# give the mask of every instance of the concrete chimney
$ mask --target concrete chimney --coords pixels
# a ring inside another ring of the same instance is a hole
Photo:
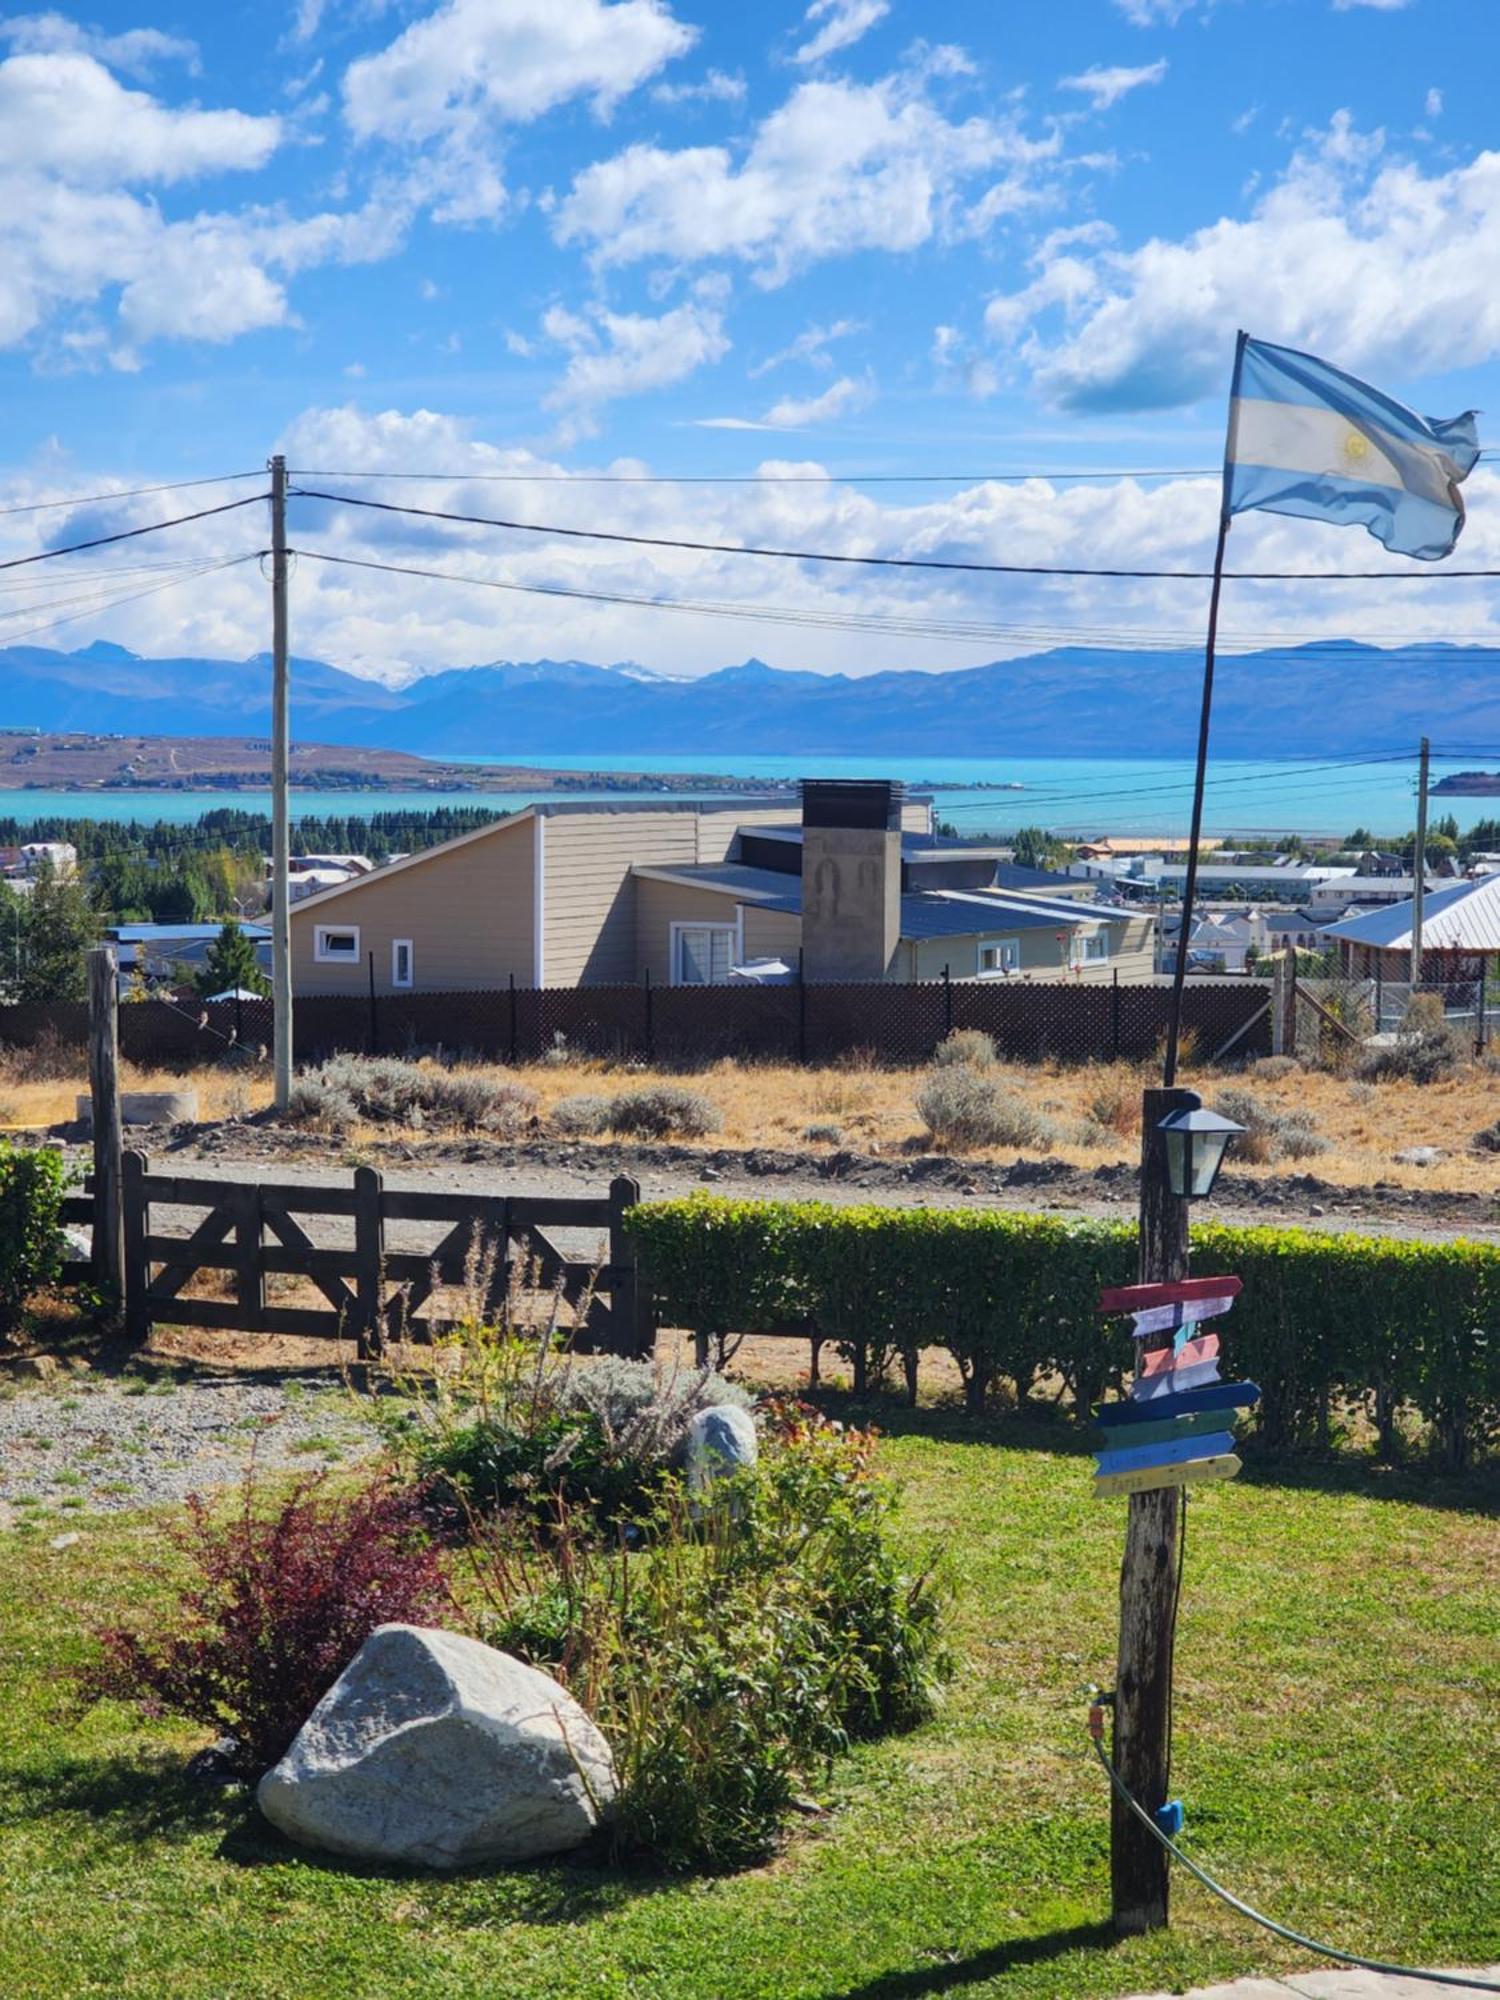
[[[902,784],[893,781],[805,780],[802,784],[802,938],[804,978],[810,983],[885,980],[897,950],[900,934]]]

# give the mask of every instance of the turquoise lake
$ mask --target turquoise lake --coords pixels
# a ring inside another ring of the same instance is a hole
[[[1186,759],[938,758],[743,756],[635,752],[626,747],[613,760],[617,769],[676,773],[708,770],[728,776],[794,780],[804,775],[897,777],[934,792],[939,812],[969,833],[1002,832],[1036,822],[1079,836],[1116,831],[1185,834],[1191,805],[1192,765]],[[1216,760],[1210,765],[1204,825],[1210,832],[1344,834],[1361,825],[1383,834],[1401,833],[1415,822],[1416,755],[1398,762],[1313,755],[1297,760]],[[0,789],[0,816],[191,821],[217,805],[270,811],[267,791],[68,792]],[[470,806],[492,800],[498,811],[559,795],[544,791],[494,795],[425,791],[294,792],[293,816],[423,812],[439,805]],[[1433,802],[1433,813],[1452,813],[1462,828],[1484,817],[1500,817],[1500,797],[1443,797]],[[558,769],[599,769],[601,758],[561,752],[535,758]],[[1433,760],[1433,779],[1465,767],[1457,761]],[[609,795],[619,799],[661,796],[629,791]],[[976,789],[996,785],[1019,786],[1005,791]]]

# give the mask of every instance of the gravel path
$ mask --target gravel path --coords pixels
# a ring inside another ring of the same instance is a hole
[[[1447,1992],[1455,2000],[1466,1989],[1458,1983],[1440,1983],[1378,1974],[1357,1969],[1312,1971],[1265,1978],[1253,1978],[1207,1988],[1192,1988],[1176,2000],[1286,2000],[1287,1995],[1302,1996],[1302,2000],[1433,2000]],[[1453,1974],[1454,1981],[1470,1978],[1500,1985],[1500,1966],[1490,1966]],[[1140,2000],[1173,2000],[1171,1995],[1140,1996]]]
[[[255,1445],[257,1461],[266,1467],[322,1468],[366,1451],[373,1437],[340,1387],[316,1389],[237,1376],[182,1379],[162,1372],[153,1381],[142,1375],[109,1380],[71,1374],[54,1383],[18,1385],[0,1400],[0,1527],[30,1519],[63,1529],[76,1526],[90,1512],[112,1512],[171,1501],[238,1479]]]

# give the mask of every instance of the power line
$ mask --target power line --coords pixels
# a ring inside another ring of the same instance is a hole
[[[262,471],[213,476],[63,498],[0,508],[0,518],[55,509],[103,503],[165,492],[183,490],[265,476]]]
[[[254,559],[257,552],[251,552],[239,556],[209,560],[153,583],[124,593],[109,595],[91,594],[81,609],[73,610],[5,636],[5,644],[11,646],[37,634],[138,600],[176,586]],[[57,600],[61,603],[76,604],[82,600],[76,598]],[[27,606],[27,613],[51,607]]]
[[[0,572],[7,571],[152,534],[255,504],[268,498],[267,494],[259,493],[186,515],[31,554],[0,561]]]
[[[1058,625],[1032,622],[1015,624],[844,610],[833,607],[748,604],[722,600],[679,599],[561,584],[530,583],[457,574],[424,566],[389,563],[298,547],[293,554],[326,564],[515,593],[812,629],[854,631],[973,644],[1023,643],[1050,646],[1075,643],[1103,648],[1124,645],[1137,652],[1191,651],[1196,666],[1202,640],[1197,633],[1170,633],[1151,628]],[[1299,644],[1297,635],[1240,633],[1230,642],[1258,652]],[[1369,642],[1317,641],[1321,658],[1368,652]],[[1428,646],[1448,657],[1446,641],[1406,641],[1391,635],[1407,658],[1423,657]]]
[[[1012,564],[840,553],[745,544],[737,545],[527,522],[410,506],[298,486],[290,490],[295,497],[411,517],[498,528],[514,532],[692,552],[907,570],[1142,580],[1210,580],[1214,571]],[[1226,579],[1267,581],[1389,580],[1482,578],[1500,575],[1500,570],[1474,569],[1459,571],[1223,571]]]
[[[713,475],[625,474],[586,474],[565,472],[507,473],[338,470],[290,467],[291,476],[456,483],[609,485],[868,485],[1024,483],[1039,480],[1055,483],[1128,479],[1158,479],[1219,476],[1223,468],[1111,468],[1070,470],[951,473],[829,473]]]

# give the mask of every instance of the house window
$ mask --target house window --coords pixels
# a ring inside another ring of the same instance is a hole
[[[360,932],[357,926],[320,926],[315,927],[315,960],[320,963],[358,964],[360,959]]]
[[[1015,939],[982,940],[978,948],[978,972],[981,977],[1009,974],[1019,970],[1020,962],[1019,941]]]
[[[713,924],[677,924],[672,927],[674,941],[673,962],[673,982],[679,985],[709,985],[726,983],[737,952],[737,926]]]
[[[1090,930],[1090,932],[1074,932],[1072,943],[1072,962],[1078,966],[1101,966],[1107,962],[1110,955],[1110,935],[1107,930]]]
[[[395,939],[391,947],[391,984],[397,988],[412,988],[414,981],[413,970],[414,961],[412,940]]]

